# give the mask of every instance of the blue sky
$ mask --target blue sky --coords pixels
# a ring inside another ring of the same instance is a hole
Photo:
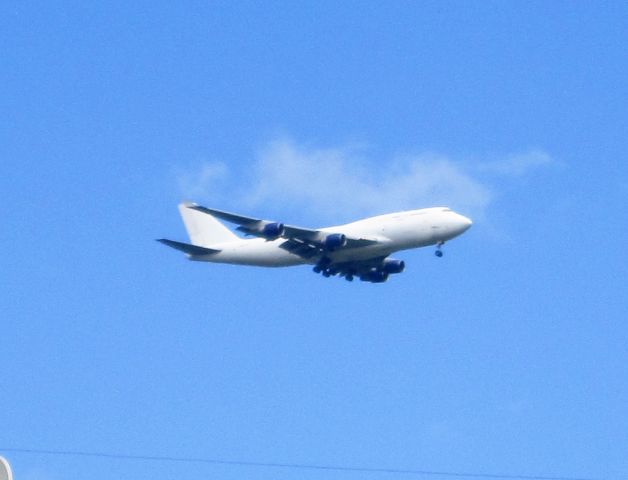
[[[555,2],[268,2],[3,2],[0,19],[0,190],[2,210],[0,316],[0,446],[276,462],[457,471],[623,478],[628,474],[628,345],[627,300],[628,99],[627,8],[624,2]],[[272,270],[191,263],[153,240],[162,237],[186,240],[175,204],[183,199],[305,226],[332,224],[385,210],[447,204],[475,219],[471,231],[447,245],[442,260],[429,249],[401,253],[407,272],[380,286],[314,276],[307,267]],[[6,453],[18,478],[29,480],[143,478],[393,478],[385,475],[113,460]]]

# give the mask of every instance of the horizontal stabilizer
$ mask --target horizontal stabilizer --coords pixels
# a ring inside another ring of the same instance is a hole
[[[203,247],[175,241],[166,239],[158,239],[157,241],[177,250],[181,251],[189,255],[198,256],[213,254],[218,253],[220,250],[208,248]]]

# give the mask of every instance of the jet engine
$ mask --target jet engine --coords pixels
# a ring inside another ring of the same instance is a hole
[[[359,278],[363,281],[366,281],[374,283],[382,283],[387,281],[388,277],[388,273],[384,271],[376,269],[374,269]]]
[[[345,246],[347,242],[346,236],[343,234],[331,234],[326,236],[324,241],[324,245],[327,250],[333,250]]]
[[[401,260],[391,259],[385,259],[382,264],[382,270],[389,274],[395,274],[403,272],[405,267],[405,262]]]
[[[279,223],[273,222],[275,223],[269,223],[264,225],[260,233],[264,238],[271,239],[275,239],[283,235],[285,229],[283,223]]]

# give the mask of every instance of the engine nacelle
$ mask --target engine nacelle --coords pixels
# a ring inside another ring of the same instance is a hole
[[[330,234],[324,239],[324,244],[327,250],[333,250],[345,246],[347,242],[346,236],[343,234]]]
[[[360,277],[361,281],[366,281],[374,283],[382,283],[387,281],[388,277],[388,273],[382,270],[377,270],[375,269]]]
[[[283,235],[285,228],[283,223],[278,223],[269,223],[265,225],[260,232],[263,237],[269,239],[274,239],[279,237]]]
[[[395,274],[403,272],[405,268],[405,262],[401,260],[391,259],[385,259],[382,264],[382,270],[389,274]]]

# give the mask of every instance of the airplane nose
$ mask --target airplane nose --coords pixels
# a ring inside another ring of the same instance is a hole
[[[463,232],[467,230],[471,227],[473,222],[468,218],[462,215],[458,214],[457,215],[457,222],[462,233]]]

